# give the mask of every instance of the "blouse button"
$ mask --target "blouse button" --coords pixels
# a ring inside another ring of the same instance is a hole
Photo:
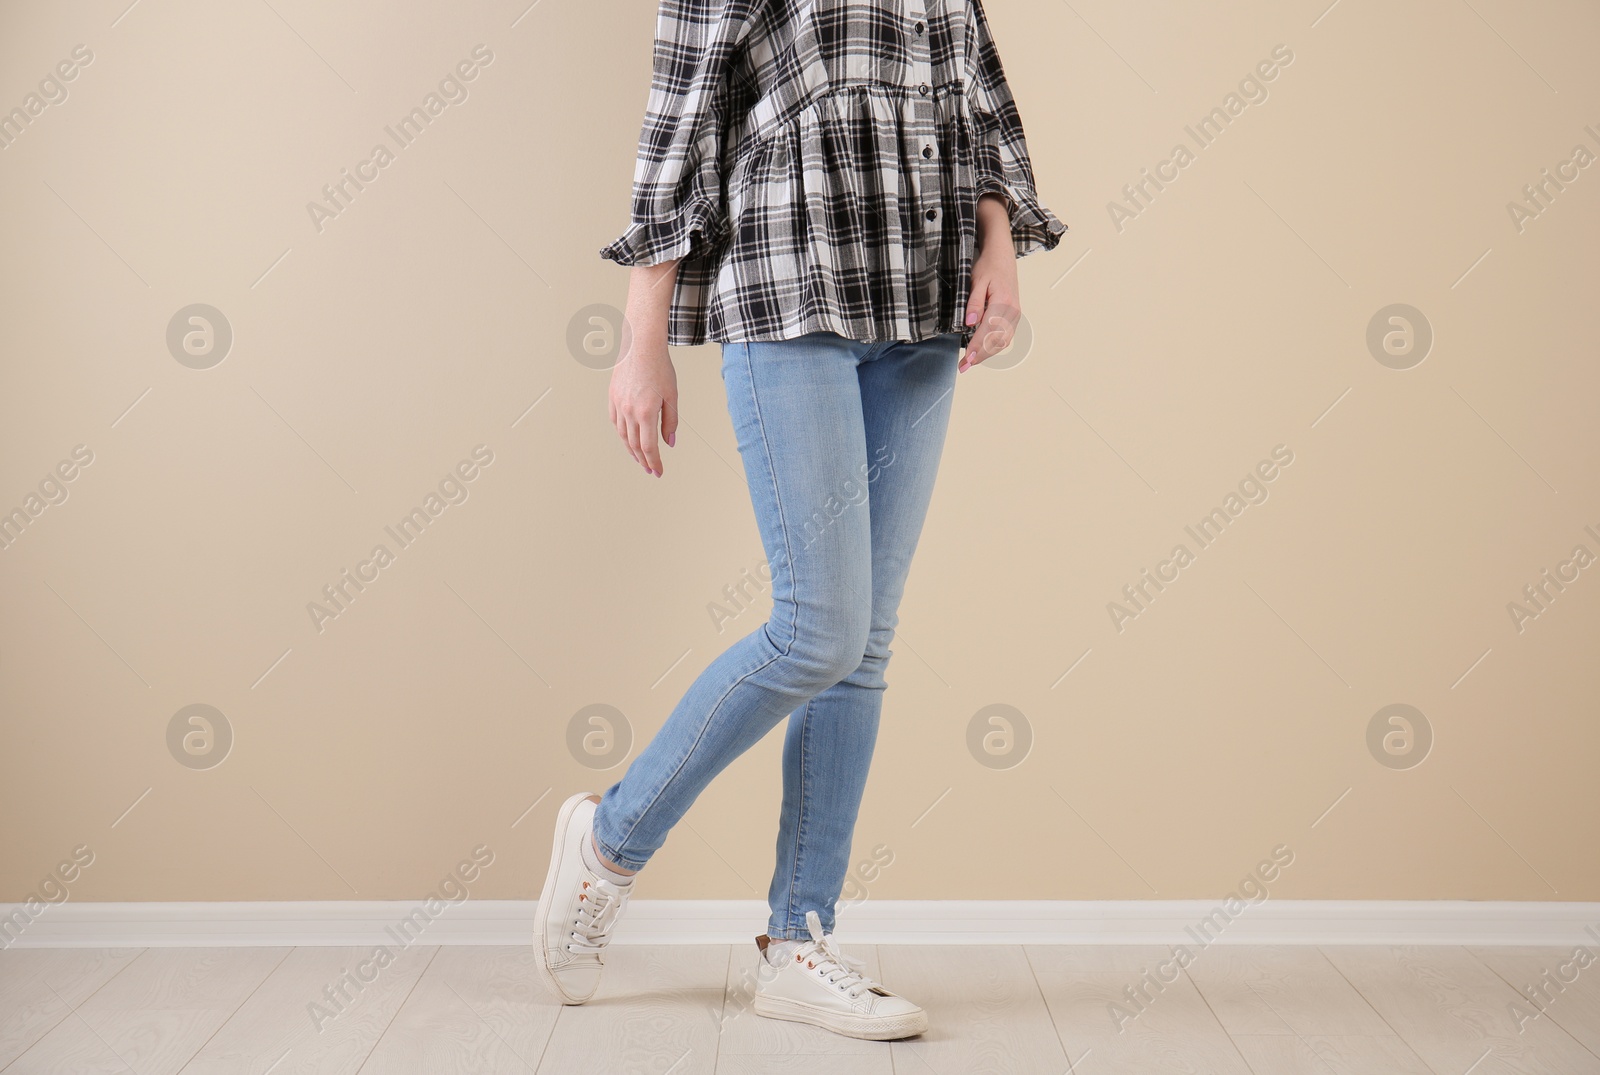
[[[927,220],[932,221],[937,218],[937,210],[931,208],[926,211],[925,216]]]
[[[933,154],[933,150],[931,146],[925,146],[922,151],[922,156],[925,158],[931,158]]]
[[[919,94],[926,95],[930,92],[930,86],[926,83],[921,83],[918,87]]]
[[[920,36],[925,31],[925,24],[919,20],[914,26],[915,33]]]

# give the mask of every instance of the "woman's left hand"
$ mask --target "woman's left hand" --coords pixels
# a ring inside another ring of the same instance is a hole
[[[958,366],[959,373],[1004,350],[1011,343],[1021,316],[1015,253],[1006,203],[1000,195],[986,194],[978,201],[978,225],[979,251],[973,266],[972,287],[965,315],[965,324],[977,327]]]

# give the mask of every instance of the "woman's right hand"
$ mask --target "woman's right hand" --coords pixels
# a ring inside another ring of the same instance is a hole
[[[659,477],[664,473],[659,444],[663,439],[669,447],[674,445],[678,413],[677,379],[666,341],[668,312],[676,275],[677,260],[650,266],[636,266],[631,270],[628,305],[624,320],[620,357],[613,369],[609,390],[609,416],[626,448],[647,471]]]
[[[631,345],[613,370],[610,386],[610,414],[620,438],[633,456],[646,470],[659,477],[663,472],[657,433],[670,446],[674,443],[677,420],[677,390],[675,373],[663,332],[644,338],[637,332],[632,334]]]

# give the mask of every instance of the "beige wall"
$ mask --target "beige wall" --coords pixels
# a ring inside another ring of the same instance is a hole
[[[677,352],[685,425],[663,481],[642,476],[606,422],[606,378],[568,350],[569,324],[585,306],[623,302],[626,273],[595,254],[622,229],[648,73],[652,4],[489,3],[397,14],[384,4],[10,3],[0,17],[0,107],[10,111],[81,44],[93,58],[0,157],[4,206],[0,508],[19,507],[79,444],[92,458],[0,557],[2,900],[23,900],[80,847],[73,900],[414,899],[485,845],[495,859],[471,886],[475,897],[533,898],[543,877],[553,810],[572,790],[608,787],[705,663],[766,615],[763,603],[716,630],[706,606],[762,559],[711,347]],[[1590,565],[1520,631],[1507,606],[1580,547],[1600,555],[1600,447],[1593,319],[1600,171],[1589,166],[1520,228],[1507,210],[1527,185],[1600,144],[1592,4],[1299,5],[993,1],[989,9],[1030,136],[1042,197],[1072,229],[1059,250],[1020,263],[1033,344],[1024,361],[962,377],[945,462],[907,596],[855,859],[892,859],[863,890],[872,898],[1193,898],[1228,893],[1279,844],[1294,853],[1271,892],[1289,898],[1600,900],[1595,649],[1600,633],[1600,566]],[[781,733],[774,732],[707,791],[646,873],[651,898],[763,898],[771,869]],[[306,208],[480,44],[494,57],[434,123],[319,231]],[[1136,218],[1115,222],[1109,207],[1282,44],[1293,60]],[[587,769],[567,747],[573,715],[598,702],[624,713],[634,745],[612,769]],[[189,369],[167,346],[168,322],[196,302],[221,311],[234,337],[221,364]],[[1373,715],[1397,702],[1417,707],[1434,738],[1423,764],[1391,769],[1368,746]],[[190,769],[168,745],[173,716],[194,703],[216,707],[234,737],[221,765]],[[402,550],[384,533],[481,444],[493,455],[415,544]],[[1392,303],[1414,306],[1432,327],[1431,351],[1382,364],[1367,343],[1369,321]],[[1281,445],[1292,458],[1207,549],[1185,533]],[[396,557],[346,610],[317,629],[306,607],[381,541]],[[1107,608],[1181,542],[1195,557],[1120,631]],[[996,703],[1014,707],[1012,754],[983,764],[967,745],[974,716]]]

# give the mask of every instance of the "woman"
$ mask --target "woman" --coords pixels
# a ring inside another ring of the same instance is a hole
[[[657,735],[602,797],[582,791],[562,805],[534,934],[543,976],[566,1003],[586,1002],[597,990],[604,949],[640,871],[709,781],[785,716],[784,789],[767,932],[755,939],[766,963],[753,1004],[756,1012],[874,1040],[921,1033],[926,1013],[868,976],[837,948],[831,933],[879,719],[899,601],[930,500],[957,375],[1009,345],[1020,315],[1015,258],[1055,246],[1066,227],[1039,202],[1020,120],[979,0],[660,0],[651,85],[634,178],[631,226],[600,254],[631,269],[621,357],[610,380],[610,416],[628,450],[650,475],[664,474],[660,442],[674,445],[679,403],[668,346],[720,342],[722,379],[772,577],[772,617],[717,657],[691,685]]]

